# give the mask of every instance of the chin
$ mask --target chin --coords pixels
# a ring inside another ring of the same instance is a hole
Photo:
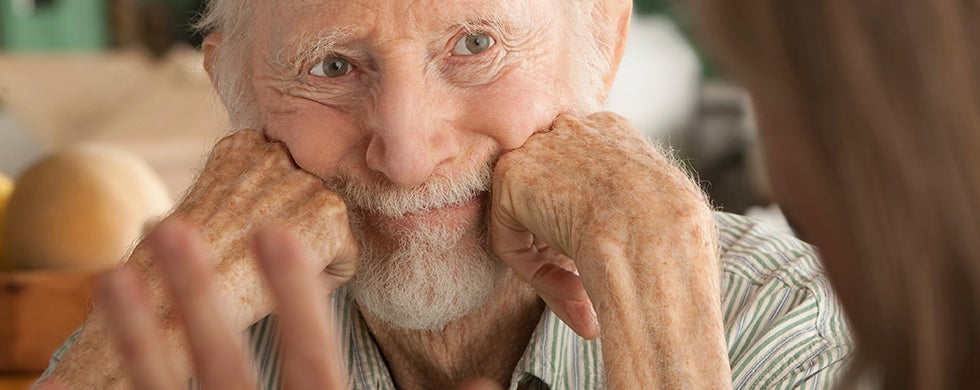
[[[417,216],[408,216],[413,220],[395,225],[370,223],[364,218],[352,218],[352,227],[362,247],[360,268],[349,284],[350,292],[360,308],[393,328],[415,330],[441,330],[448,324],[485,305],[498,287],[506,272],[506,266],[493,255],[487,239],[485,218],[459,220],[449,219],[420,224]]]

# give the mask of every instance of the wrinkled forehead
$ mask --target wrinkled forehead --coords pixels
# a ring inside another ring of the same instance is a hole
[[[439,33],[454,27],[491,23],[506,29],[519,29],[551,17],[557,12],[563,12],[552,5],[556,2],[565,2],[569,0],[279,0],[259,2],[256,16],[256,32],[267,37],[273,47],[292,46],[315,35],[336,35],[340,33],[348,39],[368,38],[382,30],[406,35]]]
[[[399,21],[407,23],[415,23],[454,14],[471,12],[486,13],[510,13],[519,12],[537,4],[550,4],[553,0],[277,0],[260,2],[259,7],[272,16],[278,18],[288,17],[292,18],[315,19],[327,16],[339,18],[360,17],[390,13],[400,17]],[[371,19],[358,21],[370,23]]]

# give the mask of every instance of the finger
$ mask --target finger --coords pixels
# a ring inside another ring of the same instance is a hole
[[[255,239],[256,250],[260,265],[273,293],[279,318],[280,334],[283,351],[283,379],[285,388],[296,389],[316,388],[335,389],[343,388],[346,383],[333,321],[327,300],[317,278],[320,273],[307,251],[288,233],[280,228],[270,227],[259,232]]]
[[[514,223],[507,224],[500,222],[495,213],[491,218],[491,236],[495,252],[519,277],[530,284],[542,298],[553,312],[574,331],[583,338],[592,339],[598,336],[599,330],[597,317],[591,302],[578,275],[573,272],[574,266],[569,258],[548,246]]]
[[[166,348],[161,337],[160,328],[152,311],[142,283],[134,272],[128,268],[123,268],[109,272],[103,277],[100,284],[98,295],[105,312],[115,349],[119,352],[131,387],[139,389],[178,389],[179,385]]]
[[[599,330],[597,318],[591,301],[585,291],[579,276],[568,270],[554,264],[546,263],[539,268],[531,278],[530,284],[542,298],[551,310],[577,334],[586,339],[593,339],[598,337]]]
[[[203,244],[191,227],[178,219],[171,218],[162,221],[148,238],[155,259],[169,285],[178,311],[183,320],[197,377],[203,388],[254,388],[254,379],[246,363],[244,351],[240,337],[232,328],[223,313],[223,307],[219,305],[220,297],[213,283],[212,271],[207,264]]]
[[[576,333],[587,339],[592,339],[598,336],[599,329],[597,316],[579,277],[575,272],[575,266],[572,260],[556,249],[554,244],[538,238],[521,222],[513,214],[514,201],[508,186],[499,184],[500,176],[495,176],[493,199],[490,212],[490,236],[493,249],[500,259],[513,269],[516,275],[530,284],[548,305],[551,310]]]
[[[303,203],[299,210],[300,215],[309,215],[316,216],[313,221],[332,221],[332,227],[323,234],[309,234],[314,229],[305,229],[307,234],[294,236],[301,246],[320,256],[315,259],[321,261],[317,262],[326,267],[323,271],[324,280],[330,283],[327,291],[332,291],[344,284],[354,276],[359,264],[359,246],[350,230],[348,211],[342,197],[331,191],[322,190],[322,183],[321,190],[316,192],[309,200]],[[301,223],[298,227],[303,228]]]
[[[561,267],[560,264],[572,262],[568,258],[558,252],[537,239],[530,233],[519,228],[512,228],[496,221],[496,214],[491,220],[491,239],[493,248],[499,257],[523,280],[527,282],[542,292],[559,299],[565,299],[578,300],[587,299],[584,289],[580,285],[568,284],[573,282],[547,265],[560,265],[556,268],[578,277],[566,269],[574,266]],[[560,285],[551,285],[558,281]]]

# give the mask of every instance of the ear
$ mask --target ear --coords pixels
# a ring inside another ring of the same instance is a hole
[[[613,48],[612,53],[610,73],[605,76],[604,80],[607,91],[610,89],[615,76],[624,53],[631,17],[633,2],[632,0],[599,0],[606,20],[602,22],[611,24],[613,28],[608,31],[610,36],[606,36],[608,47]]]
[[[204,60],[203,65],[213,85],[215,81],[215,75],[213,70],[219,51],[223,38],[221,33],[213,33],[204,38],[202,45],[202,49],[204,56]]]

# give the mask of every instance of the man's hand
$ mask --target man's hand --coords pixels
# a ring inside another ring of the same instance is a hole
[[[657,205],[633,202],[638,190],[637,185],[645,181],[653,188],[659,185],[644,178],[657,171],[677,171],[657,154],[628,122],[609,113],[601,113],[582,120],[569,116],[560,116],[549,131],[532,136],[521,148],[506,154],[498,161],[494,174],[491,210],[491,234],[494,250],[526,281],[536,288],[553,312],[581,336],[588,339],[595,338],[599,332],[596,314],[579,278],[576,263],[583,238],[622,241],[612,229],[621,229],[632,219],[642,214],[640,209]],[[670,197],[694,196],[698,195],[678,193]],[[666,203],[673,200],[668,198],[656,203]],[[581,259],[587,262],[601,259]]]
[[[214,149],[200,177],[172,214],[181,218],[200,231],[204,242],[209,245],[214,254],[210,261],[215,268],[220,290],[233,293],[231,299],[245,305],[233,305],[230,318],[234,327],[242,330],[271,311],[271,297],[265,290],[254,288],[262,284],[251,248],[251,237],[264,225],[275,224],[294,231],[299,242],[317,256],[314,260],[331,278],[334,285],[339,286],[351,278],[355,273],[358,246],[350,231],[346,205],[340,196],[326,189],[320,179],[296,167],[284,145],[277,142],[270,142],[260,133],[250,130],[241,130],[219,142]],[[160,290],[151,284],[151,292]]]
[[[215,289],[222,292],[224,301],[235,303],[221,307],[231,330],[239,332],[273,310],[273,297],[264,286],[252,249],[251,239],[261,227],[272,225],[281,226],[295,234],[298,244],[319,255],[313,259],[315,274],[323,270],[329,291],[345,282],[355,273],[358,247],[349,229],[346,206],[338,195],[325,189],[320,179],[296,167],[283,144],[270,142],[257,131],[243,130],[226,137],[217,144],[197,181],[174,211],[173,216],[181,219],[200,234],[202,245],[209,248],[208,267],[212,269]],[[118,358],[104,343],[109,336],[105,317],[98,305],[51,376],[57,380],[74,388],[117,388],[124,385]],[[166,350],[174,361],[175,377],[189,378],[191,369],[172,302],[166,295],[166,288],[160,271],[152,260],[150,243],[144,239],[135,249],[126,264],[145,282],[147,299],[163,330]]]
[[[316,272],[320,267],[290,233],[274,227],[261,230],[254,238],[255,253],[274,297],[282,351],[283,389],[347,389],[341,351],[333,316],[322,284],[331,292],[337,287],[328,275]],[[255,389],[257,376],[250,367],[241,339],[222,312],[222,297],[214,284],[214,270],[209,269],[206,250],[193,228],[178,219],[168,219],[158,226],[148,238],[154,257],[174,298],[193,357],[196,378],[203,389]],[[159,325],[149,306],[143,283],[135,272],[125,267],[103,277],[98,299],[106,310],[115,349],[124,357],[124,367],[132,389],[183,389],[187,383],[178,380],[162,340]],[[483,390],[501,389],[494,382],[473,381],[456,389]]]
[[[522,278],[535,288],[553,311],[583,338],[596,338],[601,327],[604,362],[610,388],[730,388],[730,375],[720,307],[719,273],[712,213],[698,187],[684,173],[646,142],[626,120],[610,113],[598,113],[583,119],[560,115],[548,132],[533,135],[521,148],[504,154],[495,168],[491,203],[490,232],[494,251]]]
[[[283,356],[283,380],[286,388],[340,389],[346,384],[332,318],[322,284],[326,282],[329,292],[338,287],[332,278],[318,272],[322,268],[290,235],[281,229],[267,228],[257,234],[254,241],[255,249],[262,271],[275,299]],[[239,332],[223,314],[227,305],[215,283],[215,271],[209,267],[208,252],[192,227],[177,219],[167,219],[148,238],[155,262],[161,270],[177,308],[190,349],[197,379],[203,388],[256,389],[256,375],[250,369]],[[141,389],[178,389],[185,385],[176,372],[162,339],[158,323],[152,312],[141,280],[131,269],[123,268],[106,276],[99,296],[108,316],[113,343],[122,356],[131,387]]]

